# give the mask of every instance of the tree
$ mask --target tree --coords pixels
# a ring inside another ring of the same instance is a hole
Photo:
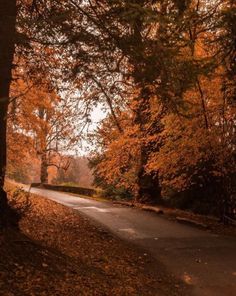
[[[79,139],[76,132],[77,126],[76,119],[78,114],[73,97],[66,93],[63,94],[63,98],[56,93],[45,79],[44,86],[41,81],[40,86],[32,82],[29,84],[27,92],[23,93],[23,89],[27,89],[27,84],[21,80],[20,80],[12,85],[12,93],[14,92],[15,96],[20,93],[21,94],[17,101],[17,106],[15,106],[13,119],[10,122],[13,129],[16,133],[20,134],[28,139],[28,143],[26,150],[30,149],[35,156],[39,158],[41,163],[40,176],[41,183],[48,183],[48,167],[54,166],[58,169],[66,169],[69,165],[67,157],[63,157],[63,154],[67,153],[67,150],[73,151]],[[20,149],[23,150],[22,146]]]
[[[207,59],[211,61],[209,75],[198,75],[195,87],[186,93],[184,99],[186,107],[184,117],[179,117],[171,113],[164,118],[163,144],[159,152],[151,154],[148,162],[147,169],[154,172],[158,170],[164,190],[164,195],[171,196],[174,201],[187,207],[194,207],[199,211],[205,211],[219,214],[225,202],[231,207],[231,214],[228,211],[227,215],[231,215],[235,207],[235,141],[234,130],[235,110],[233,84],[228,71],[231,67],[226,66],[231,64],[233,49],[232,35],[225,24],[222,27],[222,12],[224,20],[229,6],[225,2],[215,10],[212,18],[205,23],[200,23],[190,27],[189,37],[191,41],[188,53],[196,59]],[[205,3],[200,6],[198,1],[197,11],[205,9]],[[223,43],[228,46],[222,48]]]
[[[65,28],[65,32],[73,32],[74,42],[81,45],[76,48],[72,48],[72,52],[75,57],[74,76],[80,79],[85,72],[85,85],[91,77],[91,72],[96,71],[96,81],[92,84],[102,89],[102,94],[109,94],[109,98],[114,98],[113,102],[118,114],[111,112],[114,121],[120,133],[124,132],[118,120],[119,112],[126,108],[127,103],[132,110],[133,124],[136,128],[136,134],[132,136],[140,143],[137,159],[138,166],[136,166],[137,183],[136,198],[142,200],[160,199],[160,189],[158,175],[153,175],[145,170],[150,151],[154,149],[159,150],[159,146],[151,140],[154,134],[158,134],[161,129],[160,119],[165,112],[177,112],[181,108],[184,93],[195,84],[197,77],[200,73],[207,72],[204,60],[200,62],[189,56],[184,57],[184,48],[189,47],[189,40],[185,37],[188,33],[188,25],[192,16],[191,3],[186,1],[184,5],[180,5],[180,1],[157,1],[153,2],[149,1],[96,1],[78,5],[73,1],[69,1],[77,11],[78,15],[86,26],[81,26],[77,33],[74,27],[69,25]],[[122,81],[120,89],[111,87],[112,92],[108,92],[104,82],[110,86],[118,84],[118,79]],[[161,105],[162,114],[152,112],[153,101],[155,105]],[[110,74],[110,81],[115,82],[110,84],[103,77],[109,77]],[[211,12],[207,12],[203,18],[208,18]],[[203,16],[198,14],[197,22]],[[122,106],[118,97],[124,100]],[[117,109],[117,105],[122,107]]]
[[[45,65],[42,61],[42,55],[37,45],[34,41],[34,33],[37,32],[41,36],[48,34],[47,37],[51,38],[58,33],[52,30],[53,24],[49,21],[51,14],[56,6],[59,2],[55,0],[35,1],[28,1],[22,0],[16,1],[12,0],[8,1],[2,0],[0,4],[0,19],[1,24],[0,33],[0,113],[0,135],[1,139],[0,152],[0,199],[2,215],[6,212],[7,204],[7,199],[6,194],[3,188],[6,169],[7,117],[10,93],[10,86],[12,78],[12,70],[16,65],[17,59],[13,62],[15,48],[18,56],[22,53],[26,54],[25,59],[30,66],[31,71],[35,74],[40,67],[42,73],[45,69]],[[41,21],[43,18],[44,22],[47,18],[47,28],[40,27]],[[64,5],[59,5],[60,10],[64,8]],[[49,52],[45,50],[43,54],[49,54]]]
[[[6,142],[7,120],[7,112],[9,101],[9,97],[11,78],[12,78],[11,73],[13,66],[13,60],[15,44],[15,30],[17,9],[16,6],[16,0],[2,0],[0,3],[0,135],[1,139],[0,152],[0,197],[1,219],[4,215],[4,212],[7,208],[7,199],[6,194],[3,188],[4,184],[6,168]]]
[[[228,77],[225,65],[232,65],[234,48],[232,40],[232,13],[227,19],[230,25],[225,32],[226,24],[221,22],[225,17],[225,6],[233,8],[228,4],[211,3],[213,1],[190,1],[182,7],[171,1],[156,2],[155,10],[150,9],[147,16],[148,2],[128,3],[124,2],[120,4],[107,4],[109,8],[100,9],[108,16],[105,20],[109,22],[109,12],[113,12],[112,16],[114,25],[106,26],[109,36],[106,41],[107,45],[113,37],[126,58],[127,76],[122,76],[125,82],[129,76],[129,96],[125,96],[126,102],[126,108],[117,112],[117,118],[122,129],[120,134],[111,123],[112,117],[108,118],[97,132],[96,139],[101,152],[97,153],[93,161],[96,179],[105,186],[113,185],[117,187],[125,185],[138,200],[145,200],[145,191],[149,200],[156,195],[152,188],[158,189],[159,180],[164,188],[180,191],[195,187],[195,191],[208,188],[220,194],[218,199],[212,192],[208,199],[212,206],[217,198],[219,203],[226,191],[226,186],[221,186],[221,181],[227,179],[234,174],[234,139],[233,134],[234,108],[231,104],[232,98],[226,102],[224,97],[233,91],[232,80],[230,90],[224,92],[224,78]],[[225,50],[220,49],[225,33],[229,41],[227,46],[230,50],[227,56],[227,62],[223,62]],[[129,121],[122,125],[122,114],[125,112],[129,113]],[[124,7],[129,17],[128,21],[122,14]],[[151,14],[153,19],[147,21]],[[134,189],[136,184],[136,194]],[[113,30],[109,31],[112,26]]]
[[[140,143],[136,136],[137,129],[132,124],[132,113],[127,111],[120,114],[117,118],[123,131],[124,132],[120,133],[111,115],[105,119],[104,119],[95,133],[90,136],[95,151],[90,155],[90,166],[93,168],[95,177],[95,185],[101,188],[111,195],[115,195],[122,192],[128,196],[132,195],[137,196],[137,160],[140,147]]]

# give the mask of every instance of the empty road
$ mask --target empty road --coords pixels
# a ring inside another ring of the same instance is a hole
[[[231,237],[218,236],[196,228],[170,221],[165,218],[154,213],[144,211],[137,209],[114,205],[108,202],[103,202],[82,198],[65,193],[35,188],[31,188],[31,192],[50,199],[74,209],[97,221],[116,235],[143,248],[145,252],[149,253],[163,263],[172,274],[181,279],[186,283],[192,286],[193,295],[198,296],[236,296],[236,239]]]

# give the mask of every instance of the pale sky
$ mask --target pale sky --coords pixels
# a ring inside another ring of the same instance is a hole
[[[107,113],[106,111],[105,113],[101,106],[98,106],[92,111],[91,116],[91,121],[92,121],[90,125],[89,124],[88,132],[93,132],[98,126],[101,121],[102,120],[106,117]],[[78,150],[80,156],[89,154],[88,153],[90,148],[92,151],[92,146],[90,146],[90,144],[84,140],[82,142],[82,148],[79,148],[79,152]]]

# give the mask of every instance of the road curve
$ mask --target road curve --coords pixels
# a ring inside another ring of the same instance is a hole
[[[158,216],[154,213],[143,211],[137,209],[120,206],[107,202],[102,202],[78,197],[71,194],[36,188],[31,188],[31,192],[50,199],[76,210],[95,220],[119,237],[135,244],[164,264],[170,272],[192,287],[193,296],[236,296],[236,239],[228,237],[215,235],[199,229],[168,220],[164,217]]]

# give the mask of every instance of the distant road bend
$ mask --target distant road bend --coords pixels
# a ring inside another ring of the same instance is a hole
[[[236,296],[236,238],[215,235],[195,228],[190,226],[179,224],[168,220],[164,217],[157,216],[155,213],[148,212],[116,205],[108,202],[103,202],[82,198],[65,193],[35,188],[31,188],[31,192],[55,201],[59,203],[77,210],[82,213],[95,220],[123,239],[131,242],[142,248],[156,258],[165,265],[170,272],[193,287],[193,295],[202,296]]]

